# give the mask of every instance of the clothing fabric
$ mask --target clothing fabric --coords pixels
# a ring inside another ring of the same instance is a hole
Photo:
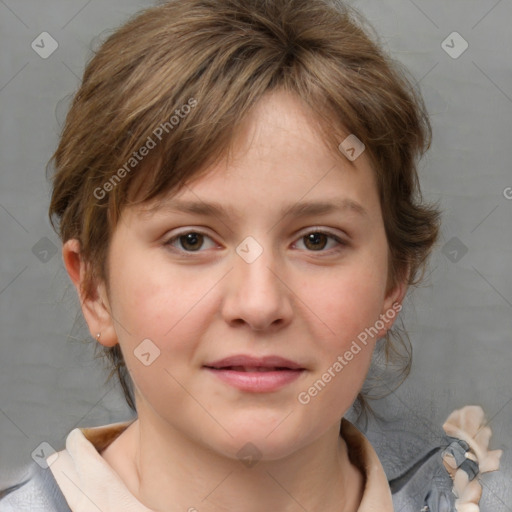
[[[61,512],[152,512],[133,496],[117,474],[101,456],[100,452],[113,442],[133,421],[128,421],[90,428],[77,428],[68,433],[65,449],[47,458],[49,469],[40,469],[30,476],[37,481],[30,492],[26,489],[20,496],[20,488],[0,501],[0,512],[31,510]],[[342,423],[342,435],[347,444],[349,456],[358,466],[363,473],[365,480],[364,494],[358,512],[393,512],[392,498],[386,475],[375,451],[363,434],[353,425],[344,419]],[[33,508],[39,495],[35,491],[38,485],[45,485],[46,491],[40,494],[41,502],[37,508]]]
[[[444,431],[433,446],[415,432],[401,431],[398,436],[389,431],[380,433],[380,437],[372,432],[372,442],[354,425],[346,419],[342,419],[341,434],[346,442],[350,459],[361,470],[365,481],[363,498],[357,512],[462,512],[466,510],[478,512],[481,494],[477,476],[481,473],[498,469],[501,450],[488,451],[490,429],[486,426],[482,409],[476,406],[468,406],[452,413],[443,426]],[[47,458],[48,468],[44,469],[35,463],[31,465],[22,482],[0,493],[0,512],[152,512],[133,496],[115,471],[100,455],[134,420],[90,428],[77,428],[68,433],[65,449]],[[374,447],[378,448],[379,456]]]

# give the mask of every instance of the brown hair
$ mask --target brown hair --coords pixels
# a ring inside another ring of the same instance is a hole
[[[335,0],[175,0],[143,11],[109,36],[85,68],[82,85],[74,97],[53,162],[55,169],[49,217],[55,229],[55,217],[59,222],[58,232],[63,242],[76,237],[88,267],[82,291],[88,295],[97,279],[108,283],[108,246],[123,207],[160,198],[166,193],[177,190],[227,153],[235,133],[251,108],[268,92],[280,88],[298,95],[309,109],[333,154],[347,134],[355,134],[364,144],[376,176],[390,254],[389,287],[401,280],[416,285],[421,278],[425,263],[438,234],[439,214],[435,207],[422,201],[415,163],[431,145],[431,129],[423,100],[402,66],[383,51],[376,35],[365,28],[366,21],[355,9]],[[104,350],[120,380],[129,406],[135,410],[129,377],[118,345]],[[394,330],[387,334],[386,361],[399,353],[392,337],[407,350],[401,373],[405,379],[410,367],[410,346]]]

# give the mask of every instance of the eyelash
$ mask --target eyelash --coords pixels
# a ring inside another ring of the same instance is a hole
[[[349,245],[346,241],[328,231],[324,231],[319,229],[314,229],[300,236],[298,240],[302,240],[312,234],[319,234],[324,235],[338,243],[338,246],[329,250],[324,250],[324,249],[316,251],[312,250],[306,250],[307,252],[314,253],[338,253]],[[173,243],[183,237],[189,234],[195,234],[214,240],[207,234],[200,230],[189,230],[177,234],[167,240],[163,245],[184,254],[188,257],[194,257],[193,254],[205,252],[201,250],[193,251],[188,251],[184,249],[178,249],[172,246]]]

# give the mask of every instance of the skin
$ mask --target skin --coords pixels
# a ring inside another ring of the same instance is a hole
[[[93,337],[99,332],[104,346],[120,345],[135,386],[138,419],[102,453],[139,501],[156,511],[180,510],[260,512],[267,509],[289,512],[308,510],[357,511],[363,491],[363,476],[348,458],[346,443],[339,434],[340,422],[363,385],[376,341],[391,326],[392,320],[305,406],[297,400],[348,348],[361,332],[403,299],[407,287],[402,283],[387,290],[388,248],[374,174],[364,153],[351,165],[342,154],[334,154],[325,145],[300,100],[288,93],[276,91],[266,96],[256,107],[237,135],[233,154],[165,202],[184,200],[216,201],[233,212],[225,218],[159,209],[153,214],[138,207],[125,208],[113,235],[109,255],[109,286],[99,282],[93,295],[81,298],[83,312]],[[202,367],[210,361],[238,353],[260,355],[275,354],[298,362],[307,370],[295,381],[275,392],[253,393],[230,387]],[[364,207],[364,215],[348,207],[323,215],[283,216],[280,209],[298,202],[348,199]],[[79,291],[85,264],[80,258],[78,241],[70,240],[63,246],[63,258],[70,277]],[[147,367],[133,353],[142,340],[150,338],[161,354]],[[256,260],[248,264],[235,250],[250,235],[264,251]],[[261,461],[249,468],[240,463],[236,453],[249,441],[262,453]],[[191,241],[173,236],[199,231],[206,235]],[[323,236],[308,242],[305,234],[330,233],[344,242]]]

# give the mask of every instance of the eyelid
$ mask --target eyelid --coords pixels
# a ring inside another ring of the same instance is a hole
[[[214,244],[218,245],[214,238],[203,229],[205,228],[195,228],[192,226],[184,229],[164,239],[163,245],[170,247],[175,250],[181,254],[191,255],[199,253],[204,252],[203,250],[193,251],[188,251],[181,249],[174,248],[171,244],[174,242],[178,241],[180,237],[184,236],[190,233],[194,233],[210,239]]]
[[[337,247],[326,250],[321,250],[317,251],[311,250],[304,250],[304,252],[321,255],[324,254],[331,254],[349,246],[348,235],[344,236],[327,228],[319,226],[311,226],[294,234],[294,246],[308,234],[316,233],[325,235],[337,243]],[[191,226],[181,230],[164,240],[164,245],[169,247],[181,254],[191,256],[205,252],[204,250],[188,251],[173,247],[172,243],[176,242],[181,237],[190,233],[194,233],[210,239],[213,242],[218,245],[212,236],[203,228],[195,228]]]
[[[311,233],[322,233],[340,239],[345,238],[349,238],[349,235],[345,232],[341,230],[334,230],[334,229],[321,226],[316,226],[314,225],[297,232],[296,236],[294,237],[299,238]]]
[[[349,246],[348,235],[342,235],[337,232],[335,232],[330,229],[319,226],[312,226],[303,231],[301,231],[295,236],[296,240],[295,244],[309,234],[316,233],[323,234],[337,242],[337,247],[326,250],[314,251],[305,251],[312,254],[330,254],[346,247]]]

